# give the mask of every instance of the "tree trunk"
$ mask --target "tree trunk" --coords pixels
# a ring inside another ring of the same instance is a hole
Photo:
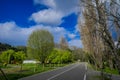
[[[23,64],[21,64],[20,72],[21,71],[22,71]]]
[[[42,63],[43,67],[43,71],[45,68],[45,63]]]

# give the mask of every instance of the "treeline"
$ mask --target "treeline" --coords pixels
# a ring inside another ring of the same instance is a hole
[[[22,69],[22,65],[24,58],[25,60],[27,56],[26,51],[26,46],[11,46],[10,44],[4,43],[0,43],[0,66],[4,66],[5,67],[9,64],[18,64],[16,65],[20,64],[21,65],[21,69]]]
[[[79,48],[75,47],[69,47],[67,40],[63,37],[60,38],[60,42],[56,44],[55,42],[54,44],[54,38],[51,33],[46,30],[36,30],[32,32],[28,39],[27,46],[16,46],[14,47],[8,44],[4,44],[2,43],[0,44],[1,48],[0,46],[1,51],[0,58],[0,64],[1,62],[3,66],[7,66],[9,64],[20,64],[21,66],[21,70],[22,68],[22,64],[25,59],[30,59],[34,60],[39,61],[40,64],[44,64],[42,65],[45,66],[45,64],[60,64],[71,63],[79,60],[80,61],[85,61],[85,56],[83,50]]]
[[[80,57],[81,55],[79,54],[83,54],[81,50],[81,52],[77,51],[79,52],[75,51],[77,52],[74,51],[78,49],[72,48],[70,50],[70,48],[66,39],[63,37],[60,38],[60,42],[56,44],[55,42],[54,44],[54,38],[50,32],[46,30],[34,30],[36,31],[32,31],[34,32],[29,36],[27,46],[27,51],[28,57],[32,58],[30,59],[35,59],[41,62],[41,64],[45,65],[47,63],[53,64],[57,64],[68,63],[76,61],[81,58]]]
[[[16,65],[21,64],[21,71],[22,69],[22,65],[23,61],[26,57],[25,53],[23,51],[19,51],[15,52],[15,51],[11,49],[9,50],[3,51],[0,56],[0,63],[2,63],[2,65],[0,65],[0,66],[4,66],[5,67],[9,64],[18,64]]]
[[[1,43],[0,41],[0,53],[2,53],[4,51],[12,49],[12,50],[17,51],[21,51],[26,52],[26,46],[10,46],[12,45],[5,43]]]
[[[58,64],[64,63],[68,63],[73,62],[73,57],[71,52],[67,50],[64,50],[56,49],[56,47],[48,57],[47,59],[47,63]]]
[[[88,60],[91,64],[95,65],[96,69],[103,69],[107,67],[109,67],[111,69],[118,69],[120,75],[120,1],[118,0],[80,0],[81,10],[81,15],[79,21],[79,25],[81,36],[82,41],[84,46],[84,50],[86,53],[89,59]]]
[[[48,63],[55,64],[69,63],[79,60],[83,61],[85,60],[84,57],[86,57],[82,55],[84,55],[84,51],[83,53],[82,49],[74,47],[71,48],[73,49],[69,49],[65,48],[67,49],[62,49],[59,47],[55,47],[52,51],[47,57],[45,61],[46,64],[50,64]],[[21,47],[19,48],[18,49],[14,47],[14,48],[12,47],[11,49],[11,45],[7,44],[5,44],[10,46],[10,48],[6,48],[6,46],[3,47],[7,50],[2,50],[0,57],[0,62],[3,63],[3,66],[7,66],[9,64],[22,64],[23,60],[28,59],[30,59],[30,57],[27,57],[29,56],[25,53],[24,49],[21,49]]]
[[[0,43],[0,54],[3,50],[4,51],[11,49],[16,50],[16,48],[11,46],[11,45],[4,43]]]

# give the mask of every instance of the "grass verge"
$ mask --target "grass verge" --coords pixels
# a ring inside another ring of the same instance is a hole
[[[21,71],[20,69],[20,65],[9,64],[7,67],[2,67],[2,69],[5,73],[8,79],[11,80],[16,80],[20,78],[28,76],[39,73],[54,69],[58,67],[61,67],[66,65],[68,64],[47,64],[43,69],[43,65],[37,64],[38,65],[34,64],[23,64],[23,67]]]

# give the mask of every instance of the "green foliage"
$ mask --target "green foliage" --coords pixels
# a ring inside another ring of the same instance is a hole
[[[12,63],[16,64],[17,63],[22,64],[22,63],[25,58],[26,57],[24,52],[22,51],[15,52],[14,50],[9,50],[2,52],[2,54],[0,55],[0,59],[1,63],[5,66],[7,66],[7,64],[14,64]]]
[[[56,49],[55,48],[49,56],[47,60],[51,63],[58,63],[56,64],[61,63],[68,63],[73,61],[73,58],[71,57],[73,57],[71,52],[70,52],[66,50]]]
[[[9,64],[7,68],[3,67],[5,68],[1,67],[3,68],[5,73],[6,73],[6,77],[7,76],[9,80],[17,80],[24,77],[30,76],[35,74],[40,73],[54,69],[58,67],[60,67],[57,65],[51,66],[51,64],[47,64],[47,67],[46,65],[44,69],[41,68],[43,67],[40,63],[38,67],[35,66],[37,65],[35,64],[23,64],[23,67],[22,71],[19,71],[19,65]],[[36,72],[34,72],[34,67],[37,67],[36,68]],[[62,64],[61,66],[60,64],[61,67],[66,65],[67,64]],[[1,80],[1,79],[0,78],[0,80]]]
[[[48,57],[47,60],[49,63],[55,63],[56,61],[55,62],[53,61],[56,57],[58,54],[58,52],[55,48]]]
[[[8,44],[4,43],[1,43],[0,41],[0,53],[4,52],[2,51],[11,50],[9,49],[17,51],[17,48],[14,47]]]
[[[13,58],[15,53],[14,50],[9,50],[2,52],[2,54],[0,55],[0,59],[3,64],[6,65],[10,63],[11,63],[11,61]]]
[[[53,37],[51,33],[45,30],[37,30],[33,32],[30,36],[28,40],[27,49],[28,56],[35,59],[39,60],[41,63],[45,63],[45,61],[46,59],[53,49],[54,45],[54,42]]]
[[[17,63],[22,64],[23,61],[26,57],[24,52],[23,51],[19,51],[14,54],[14,59]]]
[[[93,65],[95,65],[95,60],[92,54],[90,53],[85,53],[85,55],[86,61],[87,61]]]
[[[15,49],[16,47],[17,51],[23,51],[25,54],[27,51],[26,46],[16,46]]]
[[[117,74],[118,75],[119,74],[117,69],[111,69],[108,67],[107,66],[104,70],[104,72],[112,74]]]
[[[84,62],[85,60],[86,62],[86,58],[85,54],[86,54],[83,50],[83,49],[75,47],[74,45],[72,48],[71,46],[71,53],[72,51],[74,61],[78,61],[79,60]]]
[[[5,43],[1,43],[0,41],[0,54],[2,54],[2,52],[9,50],[14,50],[15,52],[22,51],[25,53],[26,53],[26,46],[17,46],[15,47]]]
[[[61,56],[62,60],[62,63],[67,63],[72,61],[72,55],[69,51],[65,50],[67,51],[62,51],[60,52],[64,54]]]

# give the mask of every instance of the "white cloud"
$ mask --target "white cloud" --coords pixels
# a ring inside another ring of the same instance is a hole
[[[54,1],[55,0],[34,0],[34,4],[43,4],[47,6],[52,8],[56,7],[56,5]]]
[[[80,32],[79,25],[80,24],[76,24],[75,29],[76,34],[78,32]]]
[[[30,20],[36,21],[37,25],[31,26],[28,28],[24,28],[17,25],[14,21],[10,22],[0,23],[0,42],[5,42],[6,44],[6,42],[13,45],[26,45],[27,40],[29,36],[32,32],[33,30],[40,29],[44,29],[50,31],[53,35],[55,39],[54,40],[55,42],[59,42],[61,36],[67,37],[68,39],[68,37],[72,39],[69,43],[70,45],[79,46],[77,47],[81,46],[81,42],[79,42],[80,41],[74,38],[77,36],[76,33],[72,33],[66,30],[65,28],[57,26],[63,22],[62,18],[71,14],[72,13],[77,13],[79,9],[78,8],[79,0],[70,0],[72,1],[68,0],[34,0],[34,4],[36,5],[37,4],[42,4],[47,6],[49,8],[47,9],[41,10],[32,14],[29,19]],[[51,26],[44,26],[47,25],[46,24]],[[78,44],[80,43],[80,45]]]
[[[63,36],[67,35],[67,33],[66,29],[62,28],[64,27],[59,27],[55,26],[57,27],[48,26],[40,25],[35,25],[37,26],[32,26],[32,28],[36,28],[48,30],[50,32],[51,32],[54,37],[54,41],[57,42],[59,42],[61,36]]]
[[[54,1],[56,5],[57,6],[53,8],[61,12],[66,15],[68,15],[72,13],[76,13],[80,10],[78,10],[79,5],[78,7],[79,3],[79,0],[70,0],[72,1],[68,0],[54,0]]]
[[[42,4],[47,6],[59,12],[63,12],[62,13],[67,15],[72,13],[75,12],[75,13],[78,12],[79,2],[79,0],[70,0],[72,1],[68,0],[34,0],[34,3],[37,4]]]
[[[76,34],[71,33],[67,35],[70,36],[68,37],[72,39],[76,37]]]
[[[61,27],[56,27],[58,26],[54,27],[50,26],[38,25],[32,26],[28,28],[24,28],[17,26],[18,25],[14,22],[7,22],[3,23],[0,23],[0,31],[1,29],[0,34],[0,42],[3,42],[8,43],[12,45],[25,45],[27,44],[27,40],[29,36],[32,32],[33,31],[37,29],[44,29],[49,31],[53,34],[54,38],[55,43],[56,42],[60,42],[59,41],[61,37],[62,36],[66,36],[64,37],[69,36],[70,38],[70,35],[72,39],[73,40],[69,41],[69,45],[72,46],[82,47],[82,44],[80,40],[74,39],[73,39],[75,35],[66,30],[65,28]]]
[[[62,14],[54,10],[50,9],[47,9],[40,11],[32,14],[31,18],[30,16],[30,20],[34,20],[36,23],[40,23],[47,24],[57,25],[62,23],[62,19],[60,19],[64,16]]]
[[[61,22],[62,24],[62,18],[71,14],[72,13],[78,13],[79,9],[78,8],[79,0],[70,0],[72,1],[68,0],[34,0],[34,4],[42,4],[49,7],[49,9],[46,9],[41,11],[41,10],[35,13],[34,12],[30,18],[30,20],[32,20],[36,22],[37,23],[42,23],[46,24],[59,25]]]
[[[27,40],[29,36],[32,32],[33,31],[37,29],[44,29],[49,31],[53,34],[54,38],[54,41],[57,42],[59,41],[60,37],[66,35],[67,33],[67,31],[62,27],[54,27],[50,26],[38,25],[32,26],[29,28],[24,28],[17,26],[15,22],[6,22],[4,23],[0,23],[0,30],[1,28],[0,35],[0,42],[5,42],[6,44],[6,42],[13,45],[26,45],[27,41]]]
[[[9,44],[18,45],[22,45],[26,43],[27,42],[25,42],[28,36],[28,33],[30,32],[26,32],[26,28],[21,28],[16,25],[15,22],[6,22],[4,23],[0,23],[0,30],[1,28],[0,35],[0,42],[11,43]]]
[[[82,42],[82,41],[78,39],[74,39],[69,41],[70,46],[75,46],[81,48],[83,47]]]

